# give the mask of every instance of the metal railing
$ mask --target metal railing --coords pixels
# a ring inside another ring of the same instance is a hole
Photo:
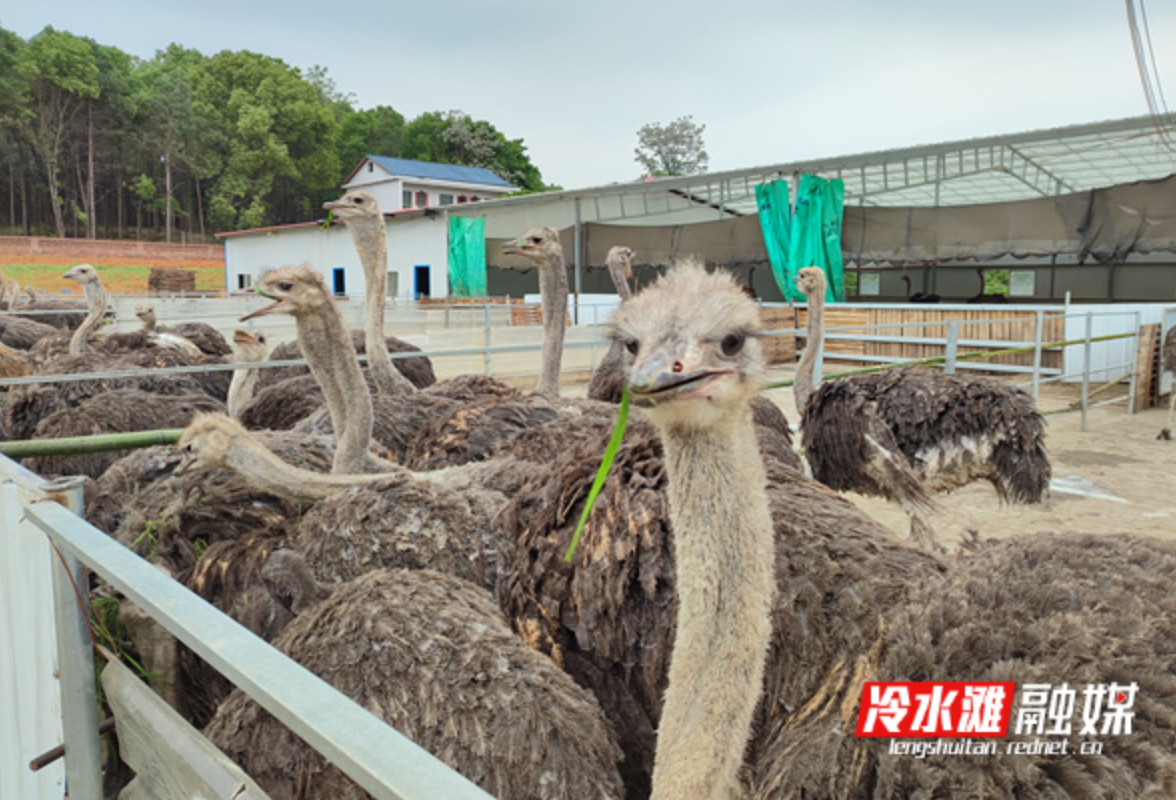
[[[43,635],[23,637],[21,651],[7,645],[0,657],[0,672],[15,676],[13,691],[60,682],[60,701],[40,710],[45,715],[56,705],[63,721],[56,736],[64,735],[65,755],[64,777],[70,800],[99,800],[102,796],[93,649],[89,626],[83,566],[93,570],[375,797],[404,800],[444,797],[489,800],[488,794],[341,693],[257,637],[163,573],[79,517],[82,484],[49,484],[6,458],[0,456],[0,494],[4,502],[0,523],[0,546],[6,553],[0,563],[10,574],[0,575],[0,600],[5,608],[29,609],[38,613],[23,621],[29,632],[56,630],[57,644]],[[16,725],[0,765],[0,792],[4,797],[61,798],[65,790],[60,776],[38,783],[28,779],[27,762],[18,761],[57,743],[42,738],[53,726],[43,718],[36,724]],[[8,558],[23,547],[43,545],[51,542],[53,602],[34,607],[12,592],[36,576],[28,573],[47,571],[46,558]]]

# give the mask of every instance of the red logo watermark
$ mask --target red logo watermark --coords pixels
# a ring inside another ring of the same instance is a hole
[[[902,737],[985,738],[1006,737],[1016,686],[1015,682],[867,682],[864,686],[855,735],[859,737],[898,738]]]

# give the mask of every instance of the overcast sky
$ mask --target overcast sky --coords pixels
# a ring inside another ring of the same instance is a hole
[[[322,64],[341,91],[352,94],[357,108],[391,105],[409,119],[424,111],[459,109],[524,142],[546,182],[574,188],[634,179],[640,174],[633,155],[640,126],[689,115],[702,124],[712,172],[1141,115],[1147,111],[1131,45],[1125,5],[1117,0],[888,0],[827,0],[823,3],[740,0],[736,2],[601,0],[573,4],[534,0],[456,0],[409,3],[381,0],[317,3],[252,0],[185,2],[162,0],[3,0],[0,26],[29,39],[48,24],[147,59],[173,41],[208,55],[225,50],[255,50],[303,69]],[[1161,78],[1176,108],[1176,0],[1150,0],[1148,19]]]

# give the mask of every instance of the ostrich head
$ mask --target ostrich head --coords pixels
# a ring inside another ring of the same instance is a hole
[[[626,246],[613,246],[609,251],[605,260],[614,281],[633,280],[632,261],[636,254],[632,249]]]
[[[540,268],[563,264],[563,253],[558,234],[554,229],[545,226],[531,229],[518,238],[503,243],[502,250],[503,254],[523,256]]]
[[[651,286],[622,305],[615,315],[613,334],[635,358],[627,379],[633,404],[645,408],[651,420],[661,428],[689,429],[712,426],[729,417],[761,387],[764,379],[764,363],[758,336],[761,329],[759,309],[727,272],[708,273],[699,261],[688,261],[675,266]]]
[[[823,298],[825,293],[826,281],[823,270],[819,267],[811,266],[800,269],[794,279],[797,288],[808,298]]]
[[[360,219],[379,219],[383,217],[375,196],[369,192],[362,190],[356,189],[349,191],[336,200],[324,203],[322,207],[333,213],[345,222]]]
[[[185,429],[177,444],[185,460],[175,469],[174,474],[183,474],[187,472],[207,471],[228,466],[230,448],[234,440],[247,440],[250,435],[239,423],[223,414],[198,414]]]
[[[264,360],[267,350],[267,341],[264,333],[251,334],[242,330],[234,330],[232,350],[237,361],[246,362],[258,362]]]
[[[261,316],[282,313],[289,314],[296,317],[313,312],[332,302],[331,297],[321,276],[307,265],[277,268],[262,275],[252,291],[274,302],[239,318],[241,322]]]
[[[138,318],[143,324],[146,329],[154,328],[157,322],[156,312],[154,306],[149,304],[141,304],[136,306],[135,313]]]
[[[63,277],[67,279],[78,283],[85,286],[99,282],[99,277],[95,268],[91,264],[84,263],[75,266],[65,273]]]

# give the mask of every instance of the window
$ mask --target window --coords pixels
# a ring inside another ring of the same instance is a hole
[[[450,205],[454,203],[454,196],[451,194],[440,193],[439,198],[439,204],[442,206]]]
[[[402,193],[402,208],[411,208],[413,204],[412,192],[408,190],[404,190]]]
[[[476,202],[480,200],[481,199],[480,197],[475,195],[470,198],[470,202]]]
[[[373,172],[374,170],[374,166],[373,162],[369,161],[367,165],[368,171],[369,172]]]
[[[238,277],[238,289],[242,290],[250,288],[252,284],[251,275],[241,274]]]
[[[415,206],[418,208],[422,208],[428,206],[428,193],[422,190],[415,193]]]
[[[342,296],[346,295],[345,268],[341,267],[337,267],[333,269],[333,291],[336,296]]]
[[[398,288],[399,273],[395,271],[390,271],[387,273],[386,286],[386,296],[394,298],[398,296],[399,293]]]
[[[459,195],[457,198],[457,203],[460,204],[466,203],[469,199],[464,195]]]

